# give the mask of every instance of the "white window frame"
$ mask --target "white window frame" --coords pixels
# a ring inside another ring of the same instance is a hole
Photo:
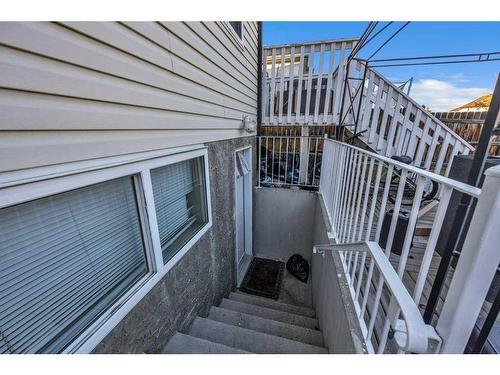
[[[244,46],[244,38],[245,32],[244,21],[240,21],[242,22],[242,26],[241,39],[240,37],[236,32],[229,22],[230,21],[224,21],[223,23],[228,31],[229,31],[231,35],[237,42],[240,48],[243,48]]]
[[[207,148],[202,145],[185,148],[178,148],[82,162],[68,163],[51,167],[35,168],[23,171],[0,173],[0,186],[6,186],[0,192],[0,209],[14,205],[122,177],[133,176],[139,211],[139,217],[144,240],[145,253],[149,272],[135,284],[63,351],[63,353],[90,353],[111,331],[197,242],[208,230],[212,225],[212,216]],[[152,169],[198,157],[203,157],[205,171],[205,188],[207,212],[207,223],[164,265],[160,240],[156,217],[150,171]]]

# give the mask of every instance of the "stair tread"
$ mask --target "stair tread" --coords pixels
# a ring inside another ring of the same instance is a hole
[[[314,318],[316,315],[314,310],[308,307],[296,305],[280,302],[263,297],[257,296],[252,295],[241,292],[234,292],[229,294],[229,299],[261,306],[271,308],[278,310],[283,311]]]
[[[326,348],[311,345],[277,336],[272,335],[228,324],[205,318],[196,317],[189,331],[190,335],[194,336],[222,344],[231,347],[256,353],[292,354],[294,353],[298,354],[303,353],[313,354],[328,353]]]
[[[249,352],[222,344],[214,342],[198,337],[176,332],[166,345],[162,352],[166,354],[250,354]]]
[[[253,315],[213,306],[210,311],[208,317],[210,319],[248,329],[281,337],[308,344],[322,347],[324,344],[322,333],[319,331],[295,325]]]
[[[243,313],[257,316],[262,318],[269,319],[294,325],[312,329],[317,329],[318,325],[317,319],[269,308],[224,298],[219,307]]]

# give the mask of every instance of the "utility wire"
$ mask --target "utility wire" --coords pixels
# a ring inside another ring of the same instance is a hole
[[[366,45],[366,41],[378,24],[378,21],[374,21],[376,22],[370,22],[369,24],[362,35],[356,47],[356,51],[358,51]]]
[[[394,22],[392,21],[390,22],[389,22],[376,33],[368,40],[362,45],[364,46],[366,45],[376,37],[388,27]]]
[[[378,48],[367,60],[370,61],[371,58],[373,57],[385,46],[398,34],[407,26],[410,24],[410,20],[403,25],[395,32]]]
[[[396,58],[380,59],[372,60],[369,62],[378,62],[401,61],[412,60],[433,59],[444,58],[467,57],[478,57],[485,56],[496,55],[500,54],[500,51],[496,52],[490,52],[476,53],[460,54],[442,55],[426,56],[406,57]]]
[[[411,63],[392,64],[376,65],[370,65],[370,68],[393,67],[411,66],[434,65],[456,64],[463,63],[480,63],[496,61],[500,61],[500,56],[499,58],[480,60],[469,60],[453,61],[433,62]]]
[[[350,62],[356,55],[359,51],[365,44],[366,39],[368,38],[371,33],[378,23],[379,22],[370,22],[364,31],[355,47],[352,49],[350,54],[348,58],[348,62]]]

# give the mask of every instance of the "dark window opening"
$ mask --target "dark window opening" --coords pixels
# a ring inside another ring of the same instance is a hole
[[[242,39],[243,26],[241,21],[229,21],[230,26],[231,26],[240,39]]]

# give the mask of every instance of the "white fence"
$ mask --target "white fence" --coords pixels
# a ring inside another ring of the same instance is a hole
[[[263,125],[304,124],[327,124],[338,123],[338,115],[343,84],[345,61],[358,39],[344,39],[289,45],[264,47],[263,57],[265,65],[265,71],[263,71],[262,120]],[[339,80],[338,66],[341,72]]]
[[[436,205],[436,211],[425,249],[419,267],[417,280],[412,290],[407,290],[412,296],[416,310],[425,285],[435,248],[452,192],[456,190],[474,197],[479,197],[480,189],[444,177],[347,144],[327,139],[324,144],[322,162],[322,173],[319,190],[329,218],[331,235],[337,244],[350,244],[362,241],[381,245],[387,258],[397,250],[397,262],[393,265],[399,279],[402,279],[405,271],[417,221],[431,201]],[[362,326],[366,326],[365,339],[374,345],[374,350],[382,354],[386,350],[387,338],[390,330],[397,331],[401,328],[393,325],[398,322],[399,308],[395,312],[385,313],[382,324],[375,327],[375,320],[379,311],[396,308],[391,297],[384,307],[382,301],[384,287],[394,290],[398,286],[388,285],[389,279],[386,269],[380,269],[381,275],[376,280],[372,265],[367,265],[365,256],[355,249],[342,257],[347,274],[352,271],[352,279],[356,278],[357,286],[351,285],[354,290],[354,296],[371,302],[371,309],[366,309],[366,303],[361,302],[361,308],[358,317]],[[393,214],[405,211],[406,228],[399,227],[399,215]],[[371,288],[358,290],[365,271],[367,276],[366,282]],[[383,232],[384,220],[388,209],[392,209],[392,215]],[[378,330],[377,340],[373,340],[374,330]],[[358,275],[354,272],[358,268]]]
[[[357,132],[365,131],[359,138],[376,152],[386,156],[401,155],[409,155],[414,161],[414,165],[447,176],[449,172],[452,158],[458,154],[467,154],[474,148],[401,90],[375,70],[369,68],[365,75],[365,64],[355,59],[350,62],[348,86],[344,92],[346,61],[352,49],[357,43],[357,39],[345,39],[266,47],[264,51],[264,68],[262,72],[262,125],[267,126],[294,125],[303,126],[311,126],[339,124],[348,125],[348,129],[354,132],[354,124],[357,123]],[[360,91],[364,95],[354,95]],[[355,98],[351,103],[350,96]]]

